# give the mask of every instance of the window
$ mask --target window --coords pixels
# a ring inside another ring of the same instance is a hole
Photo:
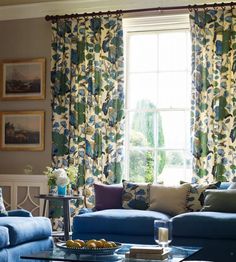
[[[167,17],[159,17],[157,22],[146,18],[130,20],[124,23],[125,34],[126,84],[126,124],[125,143],[126,147],[125,152],[125,178],[131,181],[142,182],[157,182],[161,181],[167,184],[178,184],[180,180],[187,181],[191,181],[190,131],[190,66],[191,60],[190,47],[190,35],[186,17],[178,16],[176,19],[171,16],[172,21]]]

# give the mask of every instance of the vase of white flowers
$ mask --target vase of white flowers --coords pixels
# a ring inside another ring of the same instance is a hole
[[[67,168],[56,168],[54,169],[50,167],[46,167],[47,171],[44,172],[44,174],[48,176],[48,184],[50,188],[57,186],[57,191],[58,195],[66,195],[67,190],[67,186],[70,186],[71,184],[76,182],[77,174],[77,170],[75,167],[71,166]]]

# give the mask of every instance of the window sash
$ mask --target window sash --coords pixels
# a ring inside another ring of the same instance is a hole
[[[162,32],[167,31],[167,32],[180,30],[181,31],[185,31],[189,30],[189,20],[188,15],[184,14],[185,15],[176,15],[168,16],[133,18],[124,18],[123,22],[125,45],[125,59],[128,58],[126,51],[129,50],[129,42],[130,36],[137,34],[146,34]],[[128,107],[128,99],[126,99],[125,104],[125,113],[126,117],[125,132],[125,152],[124,179],[128,179],[129,173],[129,167],[130,165],[129,160],[130,152],[136,150],[153,152],[154,156],[154,183],[157,182],[157,169],[156,160],[158,151],[164,151],[168,152],[173,151],[181,152],[185,155],[189,153],[188,144],[186,140],[182,148],[162,147],[156,145],[153,147],[146,147],[138,146],[138,147],[130,145],[130,113],[135,112],[151,112],[155,113],[162,112],[175,112],[179,111],[185,114],[190,113],[190,107],[184,107],[178,108],[174,107],[166,108],[157,108],[154,110],[141,110],[133,109]],[[129,75],[139,73],[138,71],[131,71],[126,62],[125,74],[126,78],[125,84],[126,86],[126,97],[130,97],[128,91],[127,84]],[[156,74],[166,72],[189,72],[191,68],[187,68],[182,70],[160,70],[158,68],[152,72]],[[186,161],[184,161],[184,169],[186,173]],[[141,71],[141,73],[146,73],[142,71]],[[187,123],[185,120],[185,126]],[[154,132],[157,133],[157,130]],[[150,71],[146,72],[150,73]]]

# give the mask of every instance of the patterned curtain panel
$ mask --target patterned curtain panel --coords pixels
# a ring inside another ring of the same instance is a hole
[[[235,175],[236,169],[236,85],[235,81],[236,63],[236,10],[228,8],[216,10],[192,11],[190,14],[192,43],[192,75],[193,79],[192,92],[192,107],[191,124],[193,133],[192,142],[194,172],[196,180],[203,180],[208,183],[215,180],[222,181],[228,181]]]
[[[123,86],[124,82],[123,67],[123,42],[122,19],[118,16],[70,19],[60,20],[52,22],[52,30],[53,34],[52,43],[51,75],[52,89],[52,115],[53,127],[52,133],[53,147],[53,167],[64,167],[72,164],[78,168],[79,177],[78,186],[78,191],[81,195],[86,194],[86,207],[92,207],[94,200],[92,184],[97,181],[101,181],[109,184],[120,182],[122,169],[124,119],[124,93]]]

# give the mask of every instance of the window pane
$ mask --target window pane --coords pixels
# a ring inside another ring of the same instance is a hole
[[[162,167],[162,171],[158,177],[158,181],[163,182],[165,183],[163,184],[174,185],[179,185],[179,181],[185,181],[186,176],[185,175],[185,166],[184,164],[185,160],[183,151],[162,151],[160,152],[165,153],[165,164],[163,168]],[[160,164],[161,163],[157,161],[157,169]]]
[[[130,181],[143,182],[153,182],[154,166],[154,153],[151,151],[150,151],[133,150],[129,152],[129,179]]]
[[[190,121],[190,112],[186,112],[185,115],[186,121],[185,134],[186,138],[185,136],[186,144],[186,149],[189,153],[191,150],[191,136]]]
[[[185,177],[184,181],[191,183],[192,181],[192,154],[191,156],[190,151],[189,151],[185,153]]]
[[[154,147],[155,143],[155,130],[156,122],[155,124],[156,118],[156,113],[150,112],[137,112],[133,113],[130,113],[130,119],[129,124],[130,122],[129,133],[129,138],[130,146],[131,146]]]
[[[173,70],[183,70],[187,69],[187,58],[186,54],[187,54],[186,50],[187,48],[186,33],[184,32],[170,32],[168,33],[163,33],[159,34],[159,56],[158,60],[159,64],[159,69],[162,70],[166,71]]]
[[[137,35],[131,35],[129,38],[129,62],[128,67],[130,72],[145,72],[150,71],[157,70],[157,35],[155,34],[139,34]]]
[[[172,112],[166,111],[168,112],[160,112],[159,119],[159,123],[161,122],[164,138],[163,137],[164,143],[164,147],[173,149],[174,148],[185,148],[185,138],[186,140],[185,133],[186,124],[185,121],[185,113],[180,111],[170,111]],[[159,125],[158,130],[161,129]]]
[[[129,99],[128,102],[128,108],[135,109],[146,109],[145,104],[141,105],[140,105],[144,99],[145,100],[149,102],[149,103],[156,104],[157,94],[157,78],[156,74],[152,73],[143,73],[135,74],[130,74],[128,86],[129,87],[128,92]]]
[[[159,75],[158,96],[158,107],[163,108],[180,108],[187,107],[188,103],[187,96],[187,77],[185,72],[177,72],[179,73],[172,72],[168,72],[166,73],[160,73]]]
[[[126,99],[127,103],[126,120],[128,121],[127,132],[128,132],[127,165],[128,176],[131,181],[146,182],[160,181],[161,180],[167,184],[179,184],[179,179],[190,183],[191,179],[191,154],[187,153],[190,151],[190,111],[191,78],[190,74],[191,68],[191,50],[190,35],[187,30],[165,30],[167,31],[145,32],[137,32],[127,33],[128,50],[126,50],[127,58],[127,95]]]

